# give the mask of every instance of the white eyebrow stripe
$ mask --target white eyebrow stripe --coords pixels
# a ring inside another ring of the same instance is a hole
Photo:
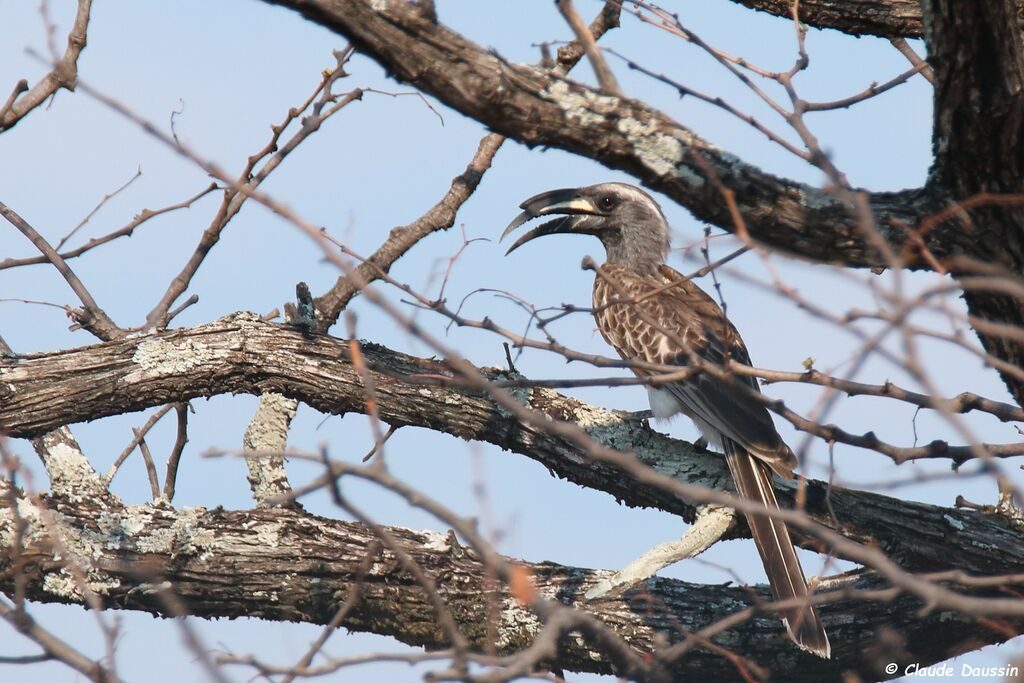
[[[632,200],[644,203],[653,210],[655,214],[664,216],[660,207],[654,199],[644,191],[625,183],[615,183],[618,192]]]

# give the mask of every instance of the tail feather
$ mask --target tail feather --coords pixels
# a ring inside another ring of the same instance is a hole
[[[779,601],[807,597],[810,593],[785,522],[759,515],[745,515],[764,566],[774,598]],[[740,495],[744,498],[761,503],[770,509],[779,509],[769,467],[751,455],[736,443],[723,438],[726,459]],[[802,649],[824,658],[830,658],[830,645],[824,628],[813,605],[804,605],[785,610],[782,618],[791,639]]]

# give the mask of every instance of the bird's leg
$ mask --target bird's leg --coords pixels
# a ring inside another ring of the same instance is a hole
[[[699,506],[693,523],[684,533],[680,540],[659,544],[616,574],[601,581],[585,593],[586,601],[620,594],[632,586],[649,578],[663,568],[688,557],[695,556],[705,551],[721,538],[733,525],[736,519],[736,511],[730,508],[707,504]]]

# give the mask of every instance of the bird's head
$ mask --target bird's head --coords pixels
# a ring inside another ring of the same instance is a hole
[[[527,232],[512,244],[507,253],[538,237],[554,234],[577,234],[594,235],[602,241],[607,253],[607,260],[640,269],[655,269],[666,260],[669,242],[669,227],[660,207],[648,193],[632,185],[614,182],[572,189],[557,189],[531,197],[520,205],[523,210],[509,225],[502,235],[502,239],[531,219],[547,216],[559,216]]]

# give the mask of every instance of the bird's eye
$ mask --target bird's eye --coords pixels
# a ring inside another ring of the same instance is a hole
[[[605,210],[610,210],[616,205],[617,201],[616,197],[612,195],[606,195],[600,198],[599,203],[600,207]]]

